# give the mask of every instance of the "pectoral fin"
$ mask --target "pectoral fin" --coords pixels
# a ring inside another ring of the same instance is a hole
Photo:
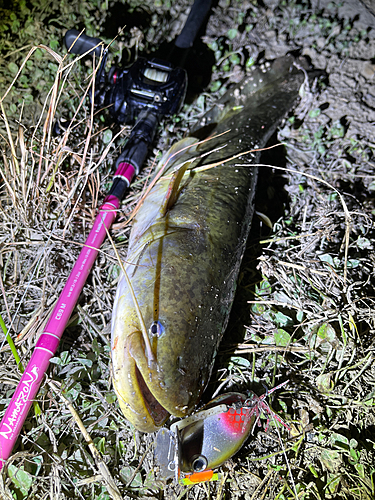
[[[192,161],[186,161],[179,169],[172,174],[172,177],[167,189],[167,191],[162,204],[161,209],[161,215],[164,217],[167,213],[173,206],[177,200],[179,195],[181,182],[184,175],[189,166],[191,165]]]

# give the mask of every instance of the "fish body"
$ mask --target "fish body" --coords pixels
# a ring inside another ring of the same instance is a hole
[[[159,164],[158,171],[164,167],[162,174],[148,194],[133,221],[125,267],[145,323],[154,361],[148,355],[138,314],[126,279],[122,275],[118,285],[112,317],[112,363],[114,387],[123,413],[142,432],[151,432],[158,429],[170,415],[184,417],[194,410],[208,382],[217,350],[228,321],[241,262],[251,224],[257,169],[248,164],[258,162],[260,153],[252,152],[233,159],[238,154],[264,146],[280,121],[292,107],[304,78],[302,72],[292,71],[292,57],[287,57],[276,61],[267,73],[257,70],[224,96],[195,129],[191,136],[174,145]],[[212,139],[199,144],[197,138],[209,133]]]

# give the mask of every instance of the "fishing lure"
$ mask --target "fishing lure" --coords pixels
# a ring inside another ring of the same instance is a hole
[[[276,414],[272,410],[265,400],[268,395],[287,384],[288,380],[259,396],[251,392],[247,396],[240,393],[228,393],[215,398],[199,411],[191,416],[172,424],[170,430],[163,428],[158,432],[156,440],[155,457],[160,469],[160,476],[164,479],[173,478],[185,486],[202,482],[220,480],[222,475],[214,471],[236,453],[237,453],[255,427],[260,424],[260,419],[262,414],[267,416],[265,431],[268,429],[270,418],[274,419],[290,431],[289,426]]]

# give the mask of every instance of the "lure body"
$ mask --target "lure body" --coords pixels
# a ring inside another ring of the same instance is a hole
[[[173,423],[169,430],[165,428],[159,430],[156,439],[155,458],[158,465],[160,478],[165,479],[173,478],[183,484],[193,484],[199,482],[218,480],[221,476],[213,471],[225,462],[240,450],[248,436],[252,433],[256,424],[261,425],[260,420],[261,414],[268,418],[264,431],[267,431],[269,420],[272,419],[275,425],[281,424],[290,431],[288,425],[273,411],[265,400],[268,395],[286,385],[289,381],[285,381],[259,397],[251,391],[246,395],[239,393],[227,393],[216,397],[197,412],[186,418]]]
[[[302,72],[291,72],[292,58],[287,57],[277,61],[267,73],[257,70],[223,97],[193,132],[195,137],[189,137],[177,143],[161,161],[159,170],[165,167],[162,175],[146,197],[133,222],[125,268],[132,285],[146,327],[155,363],[147,355],[141,325],[127,281],[122,276],[117,289],[112,320],[112,358],[114,387],[123,413],[140,430],[146,432],[157,430],[171,414],[180,417],[188,415],[194,410],[209,379],[217,350],[227,323],[235,291],[236,282],[252,218],[257,169],[248,165],[258,161],[260,153],[249,153],[239,158],[234,156],[249,150],[264,147],[279,122],[296,100],[303,77]],[[209,129],[214,139],[197,146],[197,137],[207,137]]]
[[[251,413],[252,407],[245,407],[246,396],[238,393],[228,393],[214,399],[209,405],[205,406],[205,410],[226,405],[226,408],[219,412],[214,412],[210,415],[205,414],[198,420],[187,424],[179,430],[180,454],[180,469],[182,473],[200,472],[208,468],[215,469],[227,460],[240,449],[252,429],[255,422],[256,416]]]

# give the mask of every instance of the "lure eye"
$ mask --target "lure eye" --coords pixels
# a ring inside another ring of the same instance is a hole
[[[203,455],[200,455],[193,457],[191,464],[192,470],[195,472],[200,472],[204,471],[207,467],[208,466],[208,462],[207,458]]]
[[[159,337],[164,333],[164,328],[162,324],[158,321],[154,321],[151,325],[149,330],[151,334],[151,335]]]

